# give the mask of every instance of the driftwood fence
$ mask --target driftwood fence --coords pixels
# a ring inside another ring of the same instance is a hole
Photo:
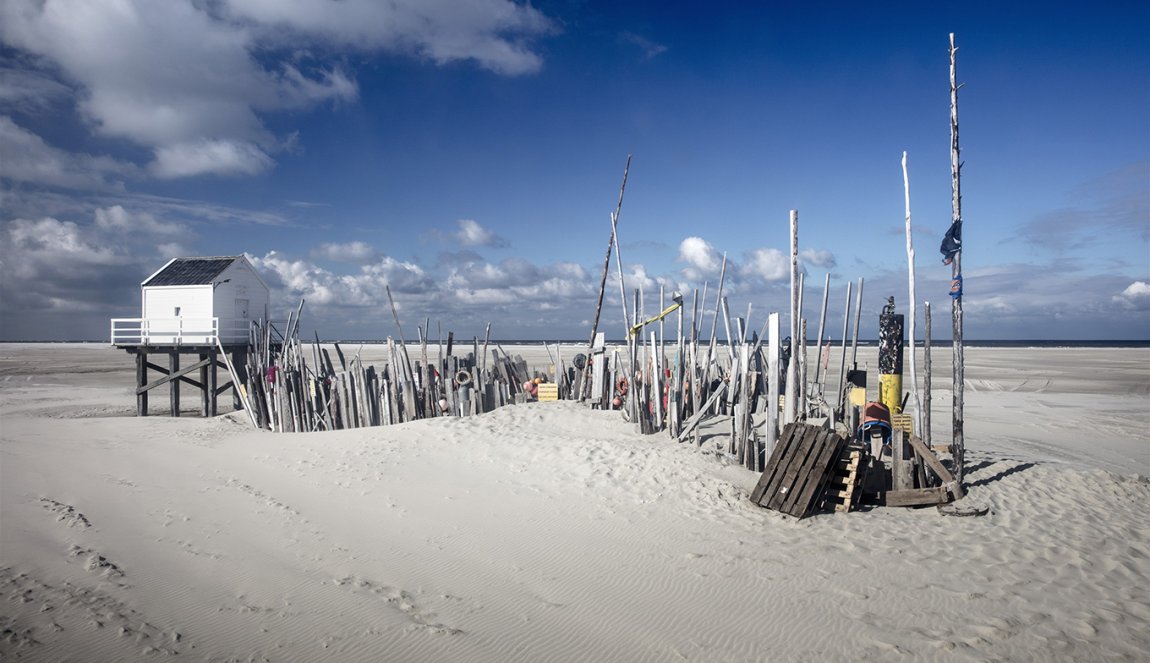
[[[440,416],[467,416],[486,412],[514,402],[526,400],[531,389],[524,385],[538,376],[520,356],[513,357],[488,340],[474,339],[465,355],[449,333],[445,343],[428,344],[426,326],[420,329],[419,358],[412,362],[407,344],[387,338],[387,363],[379,368],[362,361],[358,352],[349,356],[338,343],[302,342],[298,331],[299,310],[281,331],[274,323],[253,322],[246,366],[231,366],[235,383],[245,385],[240,396],[251,420],[257,427],[278,432],[321,431],[387,425]],[[559,397],[566,396],[560,380]]]

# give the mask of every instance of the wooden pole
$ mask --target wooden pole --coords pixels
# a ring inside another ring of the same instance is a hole
[[[728,300],[724,295],[721,300],[725,335],[728,346],[728,358],[732,368],[735,363],[735,347],[737,339],[732,336]]]
[[[715,308],[706,356],[703,368],[703,389],[709,388],[711,364],[714,360],[714,356],[717,340],[716,336],[717,328],[723,297],[723,292],[725,284],[725,275],[727,263],[726,253],[724,253],[720,274],[720,279],[717,291]]]
[[[601,312],[609,270],[609,266],[613,247],[617,247],[617,223],[622,203],[632,155],[628,154],[616,210],[611,216],[611,233],[605,257],[595,315],[588,343],[588,362],[584,369],[585,375],[590,375],[590,361],[601,316]],[[587,393],[585,388],[580,395],[579,400],[584,401]],[[622,275],[620,271],[620,280]]]
[[[768,315],[768,359],[767,364],[768,382],[766,428],[764,439],[764,458],[769,458],[775,448],[778,437],[779,403],[780,387],[779,383],[780,335],[780,318],[779,313],[773,312]]]
[[[857,369],[857,351],[858,337],[861,319],[864,279],[859,276],[858,283],[858,289],[856,299],[855,323],[852,338],[851,357],[850,364],[853,369]]]
[[[923,396],[922,427],[919,435],[929,449],[931,444],[931,415],[932,393],[932,369],[931,346],[931,308],[928,300],[924,305],[924,375]]]
[[[845,382],[846,360],[847,338],[849,330],[850,308],[852,293],[852,282],[848,280],[844,310],[844,315],[842,335],[840,365],[840,374],[837,394],[835,401],[835,406],[839,414],[840,418],[845,420],[845,401],[844,397],[845,389]]]
[[[963,331],[962,280],[961,264],[962,253],[961,248],[954,256],[952,263],[952,341],[953,379],[952,436],[951,449],[954,465],[954,475],[959,486],[963,486],[964,466],[964,361]],[[961,163],[959,159],[958,88],[956,81],[956,51],[954,33],[950,33],[950,113],[951,135],[952,205],[952,221],[960,230],[962,224],[960,179]]]
[[[804,307],[805,285],[805,273],[799,272],[797,308],[799,314],[798,321],[799,333],[797,339],[797,350],[791,357],[797,357],[796,391],[795,395],[796,407],[796,416],[798,420],[806,421],[806,338],[807,334],[806,321],[802,314]]]
[[[816,369],[814,377],[814,382],[819,384],[821,374],[823,345],[822,344],[825,331],[826,314],[828,302],[830,274],[829,272],[825,275],[824,292],[822,302],[816,349]]]
[[[791,262],[790,285],[790,354],[785,391],[785,410],[783,420],[784,425],[796,421],[798,411],[797,404],[798,356],[799,314],[798,305],[798,251],[797,246],[798,228],[798,211],[791,209],[790,214],[790,246]]]
[[[907,154],[904,150],[901,163],[904,183],[906,248],[908,262],[909,318],[909,337],[910,351],[909,356],[911,384],[910,388],[915,408],[915,424],[914,429],[921,434],[922,428],[922,404],[918,387],[916,364],[916,328],[915,255],[912,238],[912,229],[908,171],[907,166]]]

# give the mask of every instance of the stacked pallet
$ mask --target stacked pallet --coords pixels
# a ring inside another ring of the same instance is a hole
[[[829,478],[825,493],[826,509],[838,512],[847,512],[853,509],[857,504],[869,465],[870,457],[861,447],[854,447],[848,446],[836,463]]]
[[[796,422],[785,426],[778,446],[772,454],[750,498],[755,504],[802,519],[817,510],[830,476],[837,464],[846,440],[835,431],[821,427]]]

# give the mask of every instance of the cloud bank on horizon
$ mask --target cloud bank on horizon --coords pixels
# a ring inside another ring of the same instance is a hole
[[[640,3],[628,8],[504,0],[286,1],[8,0],[0,12],[0,340],[105,339],[108,318],[139,315],[139,282],[172,256],[249,254],[284,312],[304,298],[309,323],[327,338],[381,338],[393,333],[385,290],[395,292],[407,325],[429,319],[466,337],[490,323],[501,338],[584,338],[594,313],[623,157],[636,154],[619,227],[626,290],[640,289],[650,311],[677,290],[690,296],[708,284],[711,301],[721,270],[732,316],[787,309],[790,267],[787,209],[800,209],[800,265],[807,278],[806,316],[817,319],[823,275],[831,274],[831,319],[842,314],[846,282],[865,277],[865,311],[876,314],[889,293],[905,308],[906,288],[900,153],[908,148],[920,294],[945,315],[949,274],[935,251],[950,217],[945,33],[958,33],[963,128],[967,338],[1150,338],[1150,90],[1138,83],[1150,62],[1150,49],[1136,29],[1150,18],[1145,8],[1032,21],[999,8],[989,29],[985,7],[909,11],[910,30],[891,32],[881,16],[833,4],[840,21],[825,21],[825,7],[734,9],[709,14]],[[603,324],[612,338],[624,331],[613,256]],[[844,93],[861,75],[866,89]]]

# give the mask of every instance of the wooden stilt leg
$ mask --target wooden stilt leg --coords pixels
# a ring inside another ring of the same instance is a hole
[[[205,364],[199,368],[199,373],[201,388],[201,416],[206,417],[210,416],[210,406],[211,400],[210,387],[208,377],[210,368],[208,364]],[[199,356],[200,361],[208,361],[209,355],[201,352]]]
[[[169,383],[170,387],[170,402],[171,416],[176,417],[180,416],[180,390],[179,386],[180,380],[176,379],[172,379]],[[175,375],[179,370],[179,353],[172,350],[169,354],[169,375]]]
[[[209,395],[207,416],[214,417],[218,415],[218,399],[217,395],[218,381],[218,360],[217,351],[213,348],[208,355],[209,361],[207,380],[205,387],[207,394]]]
[[[141,351],[136,354],[136,375],[137,397],[137,416],[148,416],[148,392],[142,388],[147,385],[147,352]]]

